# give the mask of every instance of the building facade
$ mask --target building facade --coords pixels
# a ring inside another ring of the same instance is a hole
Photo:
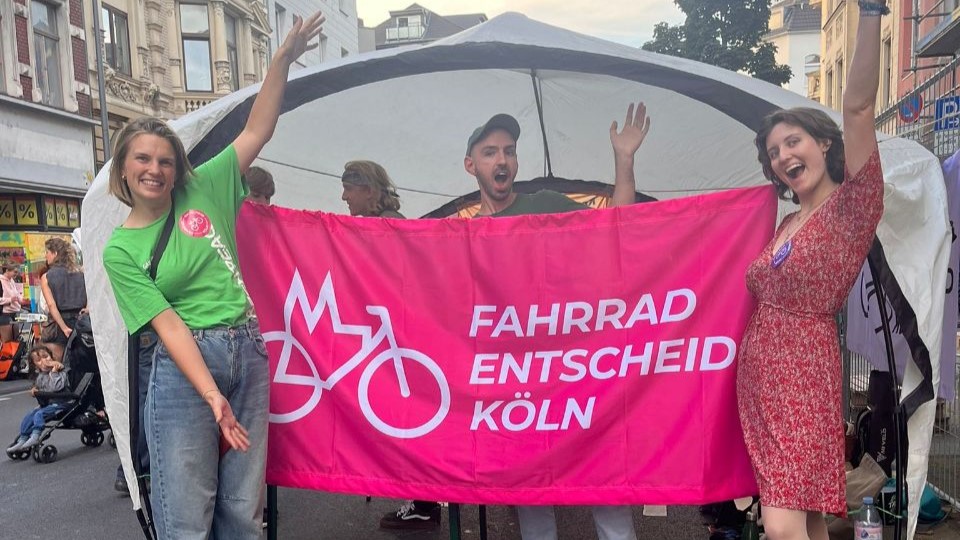
[[[791,68],[792,77],[784,87],[800,95],[809,96],[816,92],[819,79],[820,59],[821,8],[819,4],[813,5],[806,0],[782,0],[773,4],[770,9],[769,32],[763,37],[764,41],[774,44],[777,48],[775,59],[777,63],[787,65]],[[809,77],[815,73],[817,77]]]
[[[86,62],[89,34],[85,29],[82,0],[0,0],[0,261],[21,265],[26,297],[35,298],[37,275],[44,257],[43,241],[52,236],[64,236],[80,225],[80,200],[94,176],[92,99]]]
[[[376,50],[415,44],[425,44],[449,36],[486,21],[488,17],[481,13],[442,16],[415,3],[402,10],[390,11],[390,18],[371,29],[361,28],[361,34],[365,35],[364,43],[369,47],[371,30],[373,37],[372,42]],[[365,48],[362,52],[369,50]]]
[[[305,17],[319,10],[327,16],[319,47],[298,60],[293,70],[357,52],[356,0],[101,0],[99,16],[102,40],[103,73],[110,133],[115,134],[131,119],[150,115],[170,120],[192,111],[236,90],[262,81],[273,54],[291,27],[295,16]],[[96,78],[96,50],[92,48],[87,54],[92,80]],[[98,165],[103,163],[103,139],[96,129],[96,152]],[[94,83],[94,114],[99,117],[99,95]],[[92,4],[85,5],[87,20],[92,21]],[[92,22],[87,23],[87,32],[94,33]]]
[[[293,69],[305,67],[357,54],[360,50],[359,45],[359,22],[357,17],[356,0],[265,0],[273,31],[270,38],[270,51],[277,49],[291,27],[295,16],[305,17],[317,11],[322,11],[326,19],[318,48],[308,52],[298,60]]]
[[[820,0],[822,10],[821,59],[819,102],[838,111],[841,107],[843,90],[849,64],[853,51],[859,17],[859,4],[852,0]],[[903,17],[900,2],[890,1],[891,14],[881,18],[881,67],[882,71],[878,93],[878,109],[882,109],[896,101],[901,59],[897,53],[901,35],[898,22]]]
[[[153,116],[170,119],[195,110],[222,96],[262,80],[269,59],[271,27],[265,5],[259,0],[250,2],[235,0],[195,2],[162,0],[101,0],[99,18],[101,38],[100,54],[104,65],[102,72],[111,137],[130,120],[144,116]],[[94,96],[94,114],[99,118],[99,94],[96,83],[97,49],[90,47],[87,58]],[[104,141],[98,125],[96,131],[96,158],[98,166],[102,166]],[[93,4],[89,2],[84,4],[88,33],[94,35]]]

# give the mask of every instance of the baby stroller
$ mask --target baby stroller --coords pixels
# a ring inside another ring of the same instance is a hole
[[[40,392],[35,396],[42,401],[48,399],[68,399],[66,408],[57,415],[46,422],[42,431],[39,443],[31,449],[7,454],[14,460],[25,460],[32,455],[36,462],[50,463],[56,460],[58,451],[55,445],[45,443],[56,429],[81,430],[80,440],[87,447],[99,447],[105,440],[104,432],[111,429],[108,420],[96,413],[103,410],[103,396],[89,316],[85,313],[77,321],[76,326],[65,347],[63,360],[68,376],[70,390],[59,392]],[[116,447],[115,439],[111,433],[109,442],[112,448]]]

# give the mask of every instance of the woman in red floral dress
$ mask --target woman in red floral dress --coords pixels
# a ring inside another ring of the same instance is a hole
[[[862,2],[856,46],[843,99],[843,133],[827,115],[814,109],[779,110],[766,118],[755,139],[765,176],[774,183],[781,198],[794,200],[801,208],[784,219],[771,242],[747,270],[747,283],[758,304],[742,340],[738,365],[738,404],[744,436],[759,485],[766,535],[771,540],[828,539],[823,512],[845,516],[844,427],[841,411],[841,367],[835,315],[840,310],[871,246],[883,208],[883,180],[874,128],[874,105],[878,87],[880,16],[887,6]]]

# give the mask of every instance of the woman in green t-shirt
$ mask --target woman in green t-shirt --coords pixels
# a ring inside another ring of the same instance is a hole
[[[151,325],[162,342],[156,349],[144,413],[151,465],[151,500],[159,539],[261,538],[260,496],[265,470],[269,375],[265,347],[238,269],[234,221],[247,192],[242,176],[271,137],[278,120],[290,64],[305,52],[318,46],[308,42],[319,35],[324,18],[318,13],[305,20],[299,18],[274,56],[242,132],[229,146],[194,170],[178,137],[161,119],[142,118],[128,124],[119,135],[110,173],[110,193],[132,208],[125,222],[113,232],[102,257],[124,322],[131,334]],[[172,232],[152,280],[149,271],[153,250],[168,219],[173,219]]]

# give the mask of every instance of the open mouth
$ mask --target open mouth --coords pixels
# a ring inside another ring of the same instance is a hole
[[[494,176],[494,180],[498,183],[504,183],[508,180],[508,175],[506,171],[497,171]]]
[[[788,166],[786,170],[786,175],[792,180],[796,179],[802,174],[805,169],[805,165],[798,163]]]

